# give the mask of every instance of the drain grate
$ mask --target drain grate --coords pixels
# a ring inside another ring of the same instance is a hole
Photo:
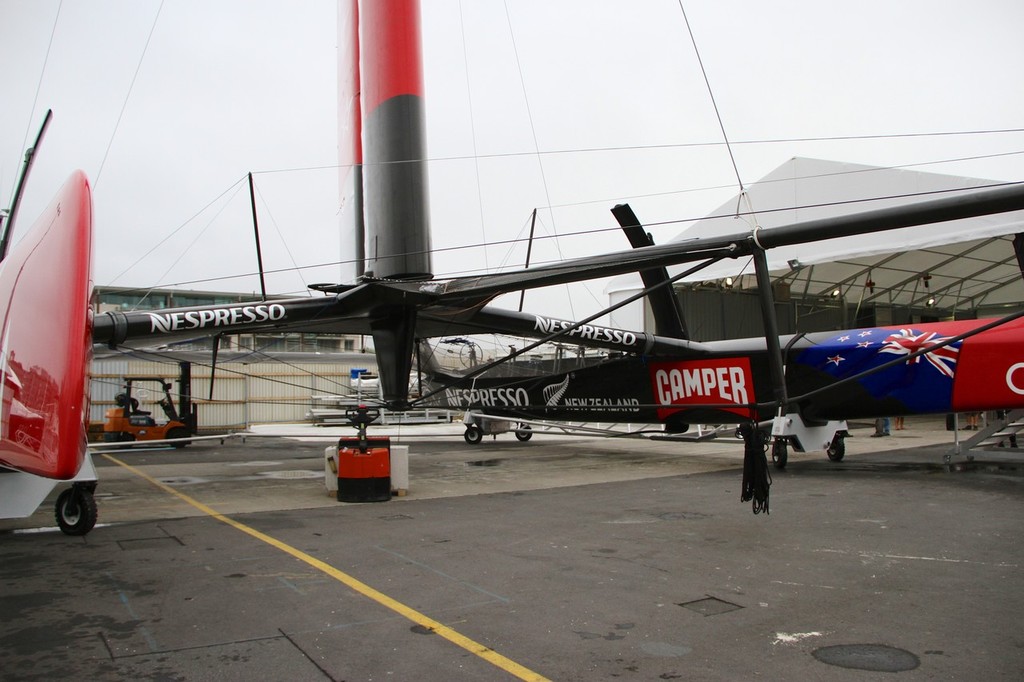
[[[853,644],[823,647],[815,650],[811,653],[818,661],[835,666],[850,669],[881,672],[898,672],[916,669],[920,664],[919,658],[910,652],[899,648],[876,644]]]
[[[743,606],[732,603],[713,597],[706,597],[706,598],[678,604],[677,605],[706,616],[719,615],[744,608]]]

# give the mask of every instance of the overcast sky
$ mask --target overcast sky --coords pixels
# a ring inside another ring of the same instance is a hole
[[[539,207],[538,235],[549,236],[534,249],[534,263],[627,248],[608,209],[626,200],[648,224],[660,244],[737,192],[737,176],[748,185],[794,155],[1011,181],[1024,180],[1024,4],[1011,0],[830,3],[826,2],[682,2],[736,162],[734,169],[678,0],[422,0],[434,273],[440,276],[522,266],[528,229],[531,211]],[[336,57],[337,39],[335,1],[169,0],[0,0],[0,206],[9,203],[22,155],[49,108],[55,112],[19,219],[24,231],[75,167],[85,170],[94,186],[96,284],[256,292],[255,257],[246,174],[255,172],[265,262],[271,293],[302,294],[305,283],[338,280],[338,262],[352,256],[338,238]],[[531,311],[579,319],[605,305],[601,282],[584,288],[526,295]]]

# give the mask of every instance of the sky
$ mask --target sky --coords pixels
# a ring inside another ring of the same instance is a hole
[[[661,244],[785,161],[799,156],[1009,181],[1024,181],[1023,4],[1014,0],[867,2],[856,3],[654,0],[422,0],[422,16],[430,203],[436,277],[522,267],[532,211],[538,209],[534,264],[629,248],[608,209],[627,200]],[[339,239],[336,6],[334,0],[91,0],[0,0],[0,206],[10,201],[25,146],[30,145],[48,108],[55,113],[36,162],[18,222],[24,231],[76,167],[87,172],[94,190],[94,277],[96,285],[252,292],[259,288],[246,174],[253,172],[269,292],[304,296],[306,283],[337,281],[351,252]],[[527,293],[526,310],[578,320],[607,306],[603,282]],[[517,295],[499,299],[498,305],[517,307]]]

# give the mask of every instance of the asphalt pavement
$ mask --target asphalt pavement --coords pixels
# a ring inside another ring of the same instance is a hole
[[[819,455],[792,454],[786,471],[772,470],[770,514],[754,515],[740,499],[742,444],[727,436],[702,442],[601,439],[539,432],[525,444],[506,434],[469,446],[456,425],[402,428],[395,441],[410,447],[408,494],[381,503],[341,504],[325,489],[323,450],[345,429],[266,428],[283,435],[197,443],[181,450],[136,450],[98,456],[100,525],[83,538],[56,533],[49,502],[28,519],[0,521],[0,677],[4,680],[485,680],[518,679],[587,680],[731,680],[1020,679],[1024,673],[1024,636],[1018,628],[1024,605],[1024,456],[1018,451],[985,451],[943,466],[953,438],[938,420],[920,419],[888,438],[869,438],[869,428],[855,429],[840,464]]]

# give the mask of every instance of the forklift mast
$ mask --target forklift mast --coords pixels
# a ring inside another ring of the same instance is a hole
[[[198,406],[193,403],[191,397],[191,362],[181,361],[179,365],[179,391],[177,405],[171,391],[173,383],[152,377],[129,377],[125,379],[127,387],[123,405],[117,404],[124,408],[126,417],[132,414],[137,414],[138,401],[132,398],[132,385],[137,382],[144,381],[155,381],[160,383],[164,396],[158,403],[168,420],[182,422],[187,428],[191,436],[197,433],[198,420],[197,416]],[[150,414],[146,412],[141,414]]]
[[[191,383],[191,362],[183,361],[179,363],[179,399],[178,404],[179,420],[186,424],[191,434],[196,435],[198,424],[197,413],[197,406],[193,404],[191,397],[192,390]]]

